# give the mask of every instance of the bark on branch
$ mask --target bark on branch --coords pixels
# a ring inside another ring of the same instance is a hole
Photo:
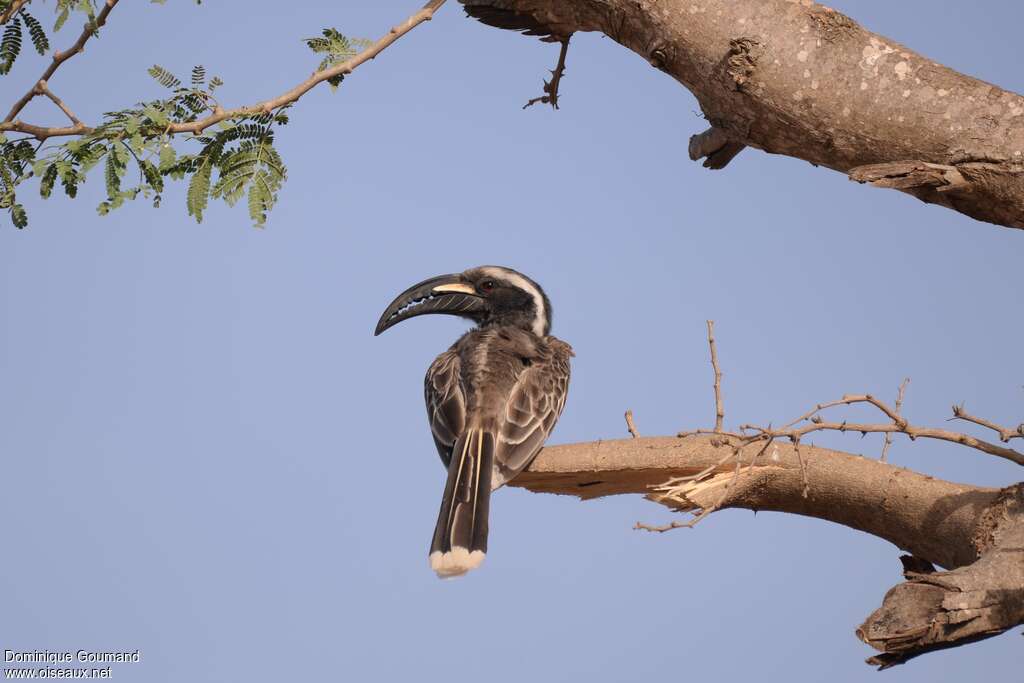
[[[470,14],[489,24],[539,35],[567,35],[579,31],[599,31],[645,58],[693,92],[712,128],[691,141],[690,155],[712,169],[725,166],[745,145],[801,159],[842,172],[855,181],[895,189],[981,220],[1009,227],[1024,228],[1024,97],[938,64],[889,39],[867,31],[845,15],[807,0],[495,0],[461,0]]]
[[[995,635],[1024,622],[1024,487],[1019,485],[1000,490],[943,481],[880,461],[813,446],[774,442],[763,452],[761,443],[748,443],[740,449],[740,470],[722,460],[732,452],[737,441],[724,435],[694,435],[683,438],[646,437],[547,447],[511,485],[537,492],[574,495],[584,499],[635,492],[678,511],[733,508],[787,512],[835,522],[886,539],[916,558],[951,570],[944,572],[913,574],[886,595],[881,606],[857,630],[858,637],[882,653],[868,662],[887,667],[926,652]],[[710,469],[704,478],[682,486],[665,484]]]

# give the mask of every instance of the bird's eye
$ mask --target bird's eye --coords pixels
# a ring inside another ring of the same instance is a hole
[[[493,291],[496,286],[494,280],[486,280],[480,283],[479,288],[482,292],[487,293]]]

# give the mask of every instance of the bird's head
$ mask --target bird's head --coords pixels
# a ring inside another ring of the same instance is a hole
[[[531,279],[512,269],[498,266],[482,266],[459,273],[430,278],[411,287],[395,298],[382,315],[375,329],[375,336],[405,319],[424,314],[445,314],[456,315],[470,319],[482,327],[494,325],[509,325],[528,330],[539,336],[548,335],[551,322],[551,308],[549,300],[539,285]]]

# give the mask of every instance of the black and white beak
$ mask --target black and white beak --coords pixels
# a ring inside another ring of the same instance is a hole
[[[374,332],[375,336],[402,321],[422,314],[445,314],[462,316],[473,319],[486,310],[486,300],[479,295],[474,286],[466,281],[461,274],[450,274],[428,279],[411,287],[398,296],[386,309],[380,318]]]

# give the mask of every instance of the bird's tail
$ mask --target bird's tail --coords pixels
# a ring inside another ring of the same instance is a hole
[[[457,441],[453,449],[445,488],[429,556],[431,567],[442,579],[457,576],[477,567],[483,560],[487,549],[488,517],[494,449],[494,438],[492,434],[479,428],[469,428]]]

